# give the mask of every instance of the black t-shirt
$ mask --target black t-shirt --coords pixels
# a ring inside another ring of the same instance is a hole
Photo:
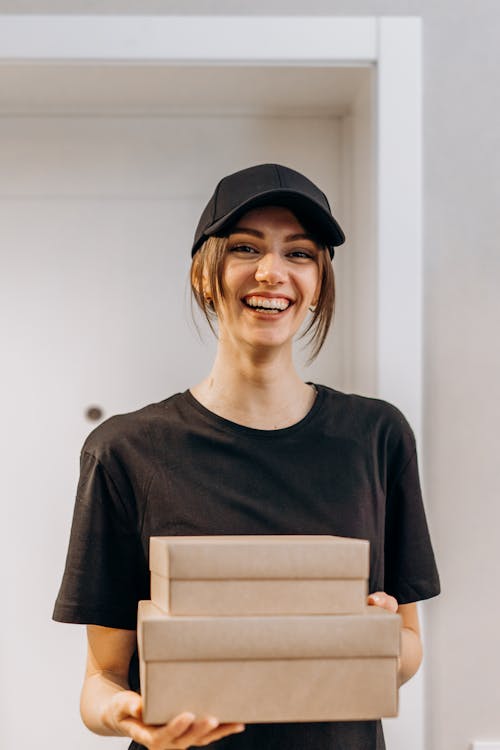
[[[187,391],[128,414],[118,415],[105,421],[88,436],[81,453],[81,470],[66,566],[53,617],[59,621],[136,629],[137,601],[149,598],[148,546],[151,535],[329,534],[370,540],[370,591],[385,590],[402,604],[432,597],[439,593],[439,580],[422,503],[414,436],[404,416],[393,406],[381,400],[346,394],[318,384],[318,395],[309,413],[294,426],[276,430],[258,430],[235,424],[208,411]],[[381,750],[385,747],[380,721],[249,725],[244,732],[213,743],[222,750]],[[130,664],[130,688],[139,690],[137,653]]]

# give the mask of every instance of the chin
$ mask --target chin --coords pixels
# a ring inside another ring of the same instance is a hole
[[[244,339],[247,344],[255,348],[260,348],[270,350],[277,350],[290,347],[292,346],[293,336],[271,336],[268,335],[264,336],[250,336]]]

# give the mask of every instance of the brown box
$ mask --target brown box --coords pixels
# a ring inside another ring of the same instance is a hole
[[[379,608],[367,607],[362,615],[231,617],[174,617],[166,615],[150,601],[139,603],[138,638],[142,695],[144,702],[144,720],[148,723],[163,723],[182,711],[191,711],[198,715],[213,714],[221,721],[261,722],[365,720],[396,715],[398,702],[397,683],[397,661],[400,637],[400,617]]]
[[[369,564],[369,541],[321,535],[284,535],[271,536],[151,537],[150,544],[151,598],[160,609],[171,614],[228,616],[243,615],[311,614],[335,614],[362,613],[366,601]]]

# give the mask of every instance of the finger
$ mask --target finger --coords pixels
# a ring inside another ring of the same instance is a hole
[[[120,722],[120,726],[126,729],[128,736],[140,744],[150,747],[164,747],[174,743],[177,737],[183,734],[191,725],[195,717],[193,713],[186,712],[177,716],[166,725],[162,726],[150,725],[146,725],[140,720],[134,719],[129,717],[124,719]]]
[[[187,730],[193,726],[196,718],[194,714],[190,712],[183,712],[172,719],[165,727],[166,733],[170,739],[175,740],[184,735]]]
[[[199,718],[192,722],[191,726],[183,733],[176,736],[174,741],[178,742],[180,747],[186,747],[192,744],[197,744],[209,734],[219,727],[219,720],[212,716],[207,716]]]
[[[140,720],[129,718],[121,721],[118,725],[125,731],[126,735],[139,744],[149,748],[152,746],[155,739],[156,732],[154,728],[143,724]]]
[[[396,599],[392,596],[383,591],[379,591],[373,593],[368,596],[367,601],[368,605],[372,605],[381,607],[388,610],[392,612],[397,612],[398,607],[398,603]]]
[[[236,723],[224,724],[220,724],[217,728],[210,732],[204,737],[198,741],[198,745],[204,746],[235,733],[242,733],[245,729],[245,724]]]

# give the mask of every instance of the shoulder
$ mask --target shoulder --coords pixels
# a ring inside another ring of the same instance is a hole
[[[121,454],[154,449],[158,432],[167,428],[169,419],[181,394],[176,394],[162,401],[149,404],[133,411],[114,415],[105,420],[89,433],[82,446],[82,454],[87,454],[100,461],[106,461]]]
[[[402,411],[393,404],[382,399],[344,392],[322,385],[315,386],[324,394],[324,406],[331,411],[332,415],[341,413],[345,413],[351,417],[374,424],[381,423],[406,431],[413,431]]]
[[[361,436],[363,440],[370,439],[378,444],[384,443],[389,450],[395,450],[398,444],[404,444],[407,451],[414,450],[415,440],[413,430],[405,416],[398,407],[391,403],[382,399],[350,393],[345,393],[323,385],[316,386],[323,395],[323,405],[326,419],[332,423],[342,427],[347,432]]]

